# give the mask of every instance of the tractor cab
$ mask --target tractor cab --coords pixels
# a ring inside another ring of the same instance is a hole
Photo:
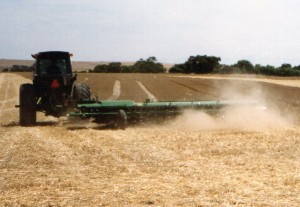
[[[31,56],[36,60],[34,69],[33,74],[33,85],[35,89],[36,98],[39,100],[37,103],[36,107],[38,111],[45,111],[46,115],[60,116],[68,107],[68,103],[66,103],[70,98],[74,81],[76,80],[76,75],[73,75],[71,65],[70,56],[73,56],[69,52],[55,51],[50,51],[46,52],[40,52]]]
[[[36,63],[35,67],[34,76],[68,76],[72,75],[71,65],[70,56],[72,56],[72,54],[65,52],[56,51],[52,51],[50,52],[41,52],[37,54],[32,55],[32,57],[36,59]]]

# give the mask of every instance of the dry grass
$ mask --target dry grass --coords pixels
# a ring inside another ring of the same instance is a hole
[[[281,121],[274,124],[265,116],[260,114],[248,113],[252,121],[246,120],[246,125],[253,128],[242,127],[233,127],[244,119],[237,119],[236,123],[229,119],[222,123],[211,120],[212,125],[217,124],[216,128],[201,127],[201,121],[208,121],[207,117],[193,116],[189,114],[174,120],[173,124],[132,127],[124,131],[98,130],[86,128],[71,130],[64,128],[56,119],[46,118],[39,113],[40,125],[35,127],[20,127],[16,124],[18,119],[17,110],[13,108],[16,103],[18,94],[18,85],[28,80],[11,74],[0,74],[1,122],[0,131],[1,135],[0,144],[0,206],[300,206],[300,128],[289,124],[280,114],[269,114],[272,119],[277,119]],[[244,117],[248,114],[241,114],[240,118]],[[190,125],[185,126],[188,121]],[[142,82],[147,85],[147,81]]]
[[[70,131],[56,126],[30,129],[15,127],[3,133],[4,137],[1,141],[1,175],[2,183],[0,200],[2,204],[13,205],[44,206],[52,205],[64,206],[141,206],[149,204],[169,206],[297,206],[300,202],[299,149],[299,129],[274,130],[257,133],[252,132],[226,131],[177,131],[158,128],[154,130],[150,128],[129,129],[125,131],[98,131],[90,129]],[[19,132],[12,134],[10,130]]]

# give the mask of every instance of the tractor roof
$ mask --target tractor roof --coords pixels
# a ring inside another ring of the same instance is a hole
[[[72,56],[72,54],[68,52],[62,51],[47,51],[43,52],[40,52],[36,54],[32,54],[31,56],[35,59],[40,58],[64,58]]]

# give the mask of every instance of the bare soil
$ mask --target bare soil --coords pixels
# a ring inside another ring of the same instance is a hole
[[[214,118],[200,112],[187,111],[175,120],[159,125],[146,125],[131,127],[125,130],[99,130],[87,127],[71,130],[64,127],[58,119],[38,114],[38,125],[34,127],[19,127],[18,122],[18,110],[14,107],[18,102],[19,85],[30,81],[31,74],[23,74],[0,73],[0,189],[0,206],[182,206],[300,206],[300,151],[299,104],[299,88],[259,80],[255,77],[244,79],[235,79],[225,76],[215,78],[168,75],[140,74],[79,74],[78,81],[87,81],[102,99],[108,99],[118,92],[116,99],[130,99],[143,102],[148,96],[136,81],[141,82],[149,92],[159,100],[212,100],[235,99],[253,99],[261,101],[269,109],[263,110],[256,108],[238,108],[230,109],[224,113],[224,117]],[[286,82],[299,81],[286,79]],[[114,86],[117,79],[119,86]]]

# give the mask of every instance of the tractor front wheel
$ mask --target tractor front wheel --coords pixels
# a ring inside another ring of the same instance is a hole
[[[19,117],[20,125],[23,126],[31,126],[36,124],[36,99],[35,90],[32,84],[23,84],[20,86],[19,101],[20,105],[19,112]]]

